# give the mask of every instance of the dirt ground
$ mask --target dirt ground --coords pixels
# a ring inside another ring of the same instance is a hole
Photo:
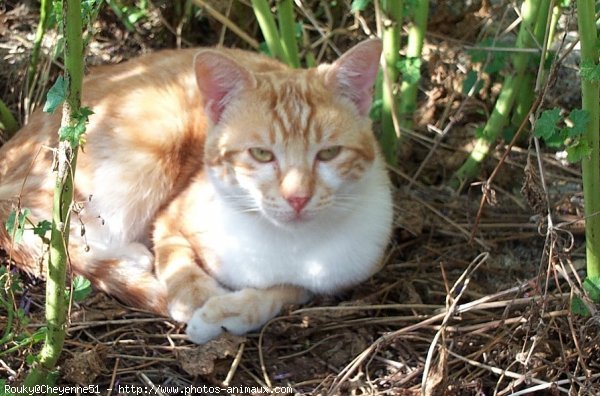
[[[501,169],[483,203],[481,182],[465,186],[457,193],[444,185],[469,152],[476,128],[484,125],[498,92],[498,79],[488,78],[482,90],[469,98],[460,91],[466,70],[472,67],[466,50],[514,19],[506,2],[433,2],[424,55],[425,60],[414,130],[408,132],[400,167],[389,170],[396,185],[396,229],[382,269],[374,278],[336,297],[318,297],[304,307],[289,307],[260,331],[245,337],[225,336],[203,346],[187,342],[182,325],[126,307],[98,292],[72,307],[69,332],[61,360],[57,384],[62,386],[97,385],[91,392],[104,395],[135,394],[258,394],[277,387],[280,394],[321,395],[517,395],[600,394],[600,325],[598,314],[586,318],[570,313],[572,296],[580,295],[585,266],[580,168],[565,164],[551,151],[537,153],[526,139],[499,165],[507,145],[499,143],[481,173],[484,181],[498,165]],[[250,48],[252,44],[225,28],[207,8],[195,9],[192,18],[182,17],[169,2],[151,1],[147,14],[129,31],[111,8],[105,6],[98,16],[88,48],[87,65],[116,63],[145,52],[180,46],[224,45]],[[44,41],[42,66],[34,87],[26,90],[24,82],[38,16],[37,5],[9,0],[0,3],[0,96],[22,123],[62,67],[48,57],[58,38],[51,30]],[[300,11],[319,59],[333,60],[337,49],[344,50],[376,30],[372,10],[354,16],[348,12],[350,1],[333,2],[303,1],[306,7]],[[29,321],[15,323],[16,329],[28,335],[43,326],[44,283],[22,274],[23,286],[14,303],[27,309]],[[16,385],[27,370],[27,356],[38,350],[40,344],[19,346],[13,341],[0,345],[0,378]],[[261,41],[251,9],[243,2],[207,1],[255,40]],[[578,83],[545,92],[547,103],[569,108],[578,107]],[[0,306],[0,331],[8,319],[6,310]],[[572,64],[560,67],[561,76],[572,76]],[[540,181],[537,156],[544,169],[546,188]],[[568,32],[571,21],[566,16],[562,33]],[[70,394],[88,394],[73,387]],[[315,25],[328,34],[321,38]],[[327,11],[317,15],[310,10]]]

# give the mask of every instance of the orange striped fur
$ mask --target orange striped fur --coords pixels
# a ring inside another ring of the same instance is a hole
[[[310,69],[292,69],[264,56],[238,50],[218,49],[165,50],[118,65],[97,67],[85,78],[83,104],[92,108],[85,146],[80,154],[76,177],[76,199],[81,210],[72,218],[72,233],[69,251],[74,272],[87,276],[96,286],[130,304],[187,322],[189,339],[203,344],[226,329],[239,335],[257,328],[278,313],[283,304],[304,302],[311,293],[331,293],[366,279],[379,268],[379,261],[390,235],[392,211],[389,183],[368,116],[372,90],[382,45],[375,39],[358,44],[335,62]],[[60,116],[37,112],[19,133],[0,149],[0,216],[3,220],[17,204],[30,209],[32,222],[50,218],[53,180],[51,165]],[[0,247],[9,252],[22,268],[43,276],[44,248],[39,237],[27,230],[21,244],[13,244],[3,227],[0,231]]]

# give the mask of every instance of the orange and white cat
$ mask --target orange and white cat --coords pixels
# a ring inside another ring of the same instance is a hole
[[[304,302],[312,293],[331,293],[363,281],[377,271],[392,228],[392,200],[387,174],[368,116],[382,46],[378,40],[367,40],[354,47],[333,63],[306,70],[291,69],[270,58],[240,50],[218,49],[194,49],[157,52],[122,64],[98,67],[84,81],[83,103],[94,111],[87,129],[86,143],[78,159],[75,194],[78,208],[71,221],[70,257],[74,272],[88,277],[93,284],[130,304],[160,313],[187,324],[187,334],[193,342],[204,343],[226,330],[239,335],[259,327],[278,313],[284,304]],[[61,115],[33,114],[30,123],[0,149],[0,218],[4,221],[17,201],[31,210],[32,223],[50,218],[53,182],[51,164]],[[13,244],[2,226],[0,246],[28,271],[43,275],[44,248],[40,238],[27,230],[20,244]]]

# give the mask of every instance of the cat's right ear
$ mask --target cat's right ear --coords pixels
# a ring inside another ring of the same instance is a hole
[[[224,110],[234,97],[243,90],[248,88],[252,88],[256,86],[256,81],[253,75],[235,60],[217,50],[208,49],[200,52],[195,56],[194,63],[196,81],[205,105],[205,110],[211,121],[216,124],[220,121]]]
[[[352,101],[356,106],[360,115],[367,116],[371,106],[373,94],[373,88],[379,68],[380,60],[382,49],[382,42],[378,39],[369,39],[358,44],[341,56],[337,61],[330,65],[327,77],[329,81],[333,81],[335,88],[339,93]]]

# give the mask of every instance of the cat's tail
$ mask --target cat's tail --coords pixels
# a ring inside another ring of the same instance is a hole
[[[116,248],[104,253],[92,252],[78,246],[73,246],[70,250],[70,257],[74,267],[74,271],[90,280],[95,287],[115,297],[127,305],[161,315],[168,316],[167,305],[167,294],[166,285],[155,276],[154,269],[154,256],[144,244],[134,242],[122,247]]]
[[[72,266],[68,272],[86,277],[97,288],[115,297],[130,306],[162,315],[167,315],[167,297],[166,288],[163,283],[156,278],[153,268],[154,257],[144,245],[133,243],[119,249],[114,249],[100,257],[95,257],[77,236],[73,235],[70,241],[69,256],[69,262]],[[15,204],[13,200],[0,200],[0,249],[4,250],[9,259],[18,265],[17,267],[37,277],[45,278],[46,272],[45,268],[46,264],[47,246],[40,236],[36,235],[29,229],[24,232],[17,244],[5,226],[6,221],[15,209]],[[36,219],[30,214],[25,228],[31,228],[29,222],[36,224]]]
[[[22,180],[2,181],[2,184],[0,184],[0,201],[16,201],[21,195],[24,191],[23,190],[29,191],[31,185],[35,186],[40,185],[44,182],[44,179],[32,176],[28,180],[29,182],[27,186],[24,186],[24,181]]]
[[[40,277],[45,273],[43,266],[43,260],[48,248],[42,237],[35,232],[41,220],[51,220],[52,191],[41,189],[37,191],[30,191],[31,187],[37,188],[44,183],[44,178],[31,177],[27,186],[25,186],[23,180],[4,180],[0,186],[0,249],[4,250],[10,260],[14,261],[18,267],[31,274]],[[49,233],[45,233],[47,238]]]
[[[39,277],[43,272],[41,260],[43,253],[43,245],[41,240],[37,236],[33,239],[27,237],[25,232],[24,236],[27,240],[18,243],[14,241],[11,235],[20,233],[21,231],[15,228],[19,226],[19,219],[16,215],[16,209],[15,205],[12,201],[0,199],[0,249],[4,250],[9,259],[19,264],[18,266],[28,272]],[[8,219],[13,216],[17,217],[12,221],[10,225]],[[34,239],[39,239],[38,243]]]

